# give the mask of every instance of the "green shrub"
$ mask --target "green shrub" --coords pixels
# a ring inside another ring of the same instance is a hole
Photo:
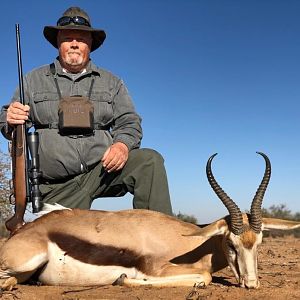
[[[183,214],[180,212],[178,214],[174,214],[175,217],[185,222],[196,224],[197,224],[197,218],[195,216],[191,215]]]

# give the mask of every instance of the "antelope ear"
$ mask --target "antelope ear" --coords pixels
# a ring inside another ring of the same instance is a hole
[[[295,229],[300,227],[300,222],[287,220],[271,218],[263,218],[262,230],[275,229],[288,230]]]
[[[186,236],[201,236],[209,238],[216,235],[220,235],[225,233],[228,229],[228,226],[226,221],[224,220],[226,219],[221,219],[208,225],[202,228],[198,228],[200,229],[196,231],[195,232],[188,235],[183,235]]]

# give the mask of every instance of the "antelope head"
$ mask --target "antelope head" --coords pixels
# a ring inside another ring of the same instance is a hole
[[[270,179],[271,173],[271,165],[267,156],[264,153],[256,152],[264,158],[266,165],[264,175],[251,204],[250,214],[242,214],[239,208],[233,200],[224,192],[215,179],[212,173],[211,164],[212,160],[217,154],[212,155],[207,162],[206,171],[208,180],[212,188],[218,197],[226,207],[229,213],[227,217],[218,221],[219,232],[222,228],[223,237],[223,246],[225,255],[230,266],[240,286],[250,288],[259,288],[259,283],[257,267],[257,247],[262,241],[262,236],[263,220],[261,210],[262,201]]]

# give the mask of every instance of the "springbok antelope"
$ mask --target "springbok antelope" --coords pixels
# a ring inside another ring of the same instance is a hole
[[[257,269],[257,246],[262,242],[262,230],[270,228],[289,229],[300,227],[300,223],[275,219],[261,218],[261,205],[271,174],[271,166],[267,155],[257,152],[265,158],[266,166],[264,176],[252,202],[250,214],[243,214],[233,200],[228,197],[218,184],[212,173],[211,164],[215,154],[209,158],[206,168],[208,180],[213,190],[229,211],[229,215],[202,228],[158,212],[143,210],[129,210],[113,212],[72,209],[54,211],[22,227],[4,244],[0,251],[0,274],[2,289],[10,289],[15,284],[24,282],[34,275],[42,283],[48,285],[70,285],[85,286],[115,284],[121,284],[132,286],[149,284],[155,286],[192,286],[197,282],[207,285],[211,282],[213,273],[229,265],[241,287],[259,288]]]

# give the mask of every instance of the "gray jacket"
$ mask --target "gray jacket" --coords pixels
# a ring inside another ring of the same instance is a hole
[[[112,144],[118,141],[122,142],[128,146],[129,150],[139,147],[142,138],[141,119],[135,111],[131,98],[123,82],[111,73],[97,67],[90,61],[85,74],[69,74],[64,72],[57,58],[55,62],[57,80],[62,96],[70,96],[77,95],[88,96],[92,76],[95,79],[91,96],[94,106],[94,121],[106,129],[97,129],[92,136],[61,136],[56,128],[52,129],[46,128],[38,129],[40,141],[39,149],[40,161],[40,168],[45,179],[51,180],[60,179],[79,174],[87,171],[99,162],[107,148]],[[59,96],[48,64],[32,71],[24,77],[24,93],[25,103],[30,106],[30,121],[35,125],[58,124],[58,112]],[[4,136],[7,136],[6,113],[8,105],[2,107],[0,118],[0,128]],[[19,101],[19,93],[18,88],[11,101]]]

